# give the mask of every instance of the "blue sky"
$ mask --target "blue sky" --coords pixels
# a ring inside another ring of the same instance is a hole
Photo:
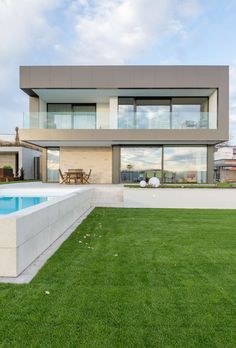
[[[26,95],[19,90],[18,71],[19,65],[119,64],[221,64],[230,66],[230,126],[231,142],[236,143],[236,47],[235,43],[236,27],[236,0],[109,0],[0,0],[0,112],[1,116],[0,133],[13,133],[16,125],[22,126],[23,112],[28,110],[28,100]]]

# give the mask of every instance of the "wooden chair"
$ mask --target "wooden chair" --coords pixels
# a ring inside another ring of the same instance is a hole
[[[84,175],[83,178],[83,183],[88,184],[90,184],[89,179],[91,175],[92,169],[90,169],[89,173]]]
[[[61,170],[60,168],[59,170],[60,180],[61,178],[60,184],[63,184],[68,182],[67,175],[63,175],[62,171]]]

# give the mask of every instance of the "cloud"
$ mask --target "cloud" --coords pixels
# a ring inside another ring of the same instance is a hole
[[[176,35],[184,38],[188,35],[184,23],[196,16],[200,14],[200,8],[199,1],[195,0],[182,1],[178,0],[104,0],[103,1],[97,0],[92,1],[90,7],[88,1],[77,0],[72,2],[71,11],[72,21],[75,25],[73,41],[71,42],[70,49],[69,63],[78,64],[123,64],[128,63],[139,55],[151,49],[165,38]],[[64,48],[61,47],[61,55],[64,56],[68,47]]]
[[[58,0],[37,0],[33,1],[29,0],[0,0],[0,21],[1,25],[0,38],[0,109],[1,119],[0,133],[12,131],[16,125],[22,126],[22,114],[24,109],[26,109],[26,98],[19,89],[18,77],[19,71],[19,65],[24,64],[35,64],[42,62],[46,52],[48,51],[58,35],[59,27],[49,22],[48,14],[58,8]]]
[[[30,1],[23,0],[19,1],[15,0],[5,0],[0,2],[0,20],[1,24],[0,41],[1,61],[10,61],[16,53],[18,58],[20,54],[25,53],[34,43],[34,39],[44,40],[49,38],[51,33],[50,34],[49,26],[44,16],[46,10],[51,9],[55,2],[54,0]]]

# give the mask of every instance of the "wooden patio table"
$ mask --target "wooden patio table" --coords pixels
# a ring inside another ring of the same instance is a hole
[[[78,184],[80,182],[82,185],[84,182],[84,178],[85,172],[83,171],[69,171],[65,172],[67,179],[67,181],[70,185],[71,183],[71,179],[75,179],[75,183]]]

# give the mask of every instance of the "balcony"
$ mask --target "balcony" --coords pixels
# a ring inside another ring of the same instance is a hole
[[[91,112],[79,114],[68,112],[38,112],[24,113],[23,129],[44,129],[77,130],[91,130],[95,129],[114,130],[123,130],[121,129],[132,130],[134,129],[139,130],[181,130],[213,129],[217,129],[217,112],[174,111],[170,112],[170,111],[161,110],[160,113],[150,110],[146,112],[121,112],[117,113],[111,112]]]

